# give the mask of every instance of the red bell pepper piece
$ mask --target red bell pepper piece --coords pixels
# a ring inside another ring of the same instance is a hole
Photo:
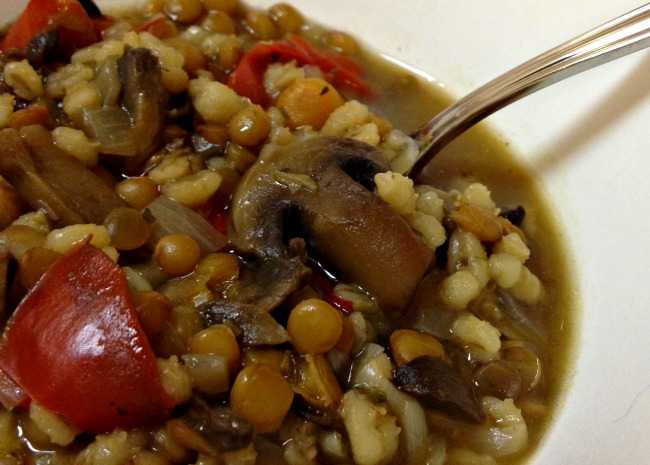
[[[2,50],[25,48],[34,37],[44,32],[55,30],[59,33],[57,46],[61,52],[70,54],[75,50],[96,42],[99,38],[93,22],[80,3],[76,0],[30,0],[28,4],[18,19],[7,32],[2,43]]]
[[[135,29],[138,32],[148,32],[160,39],[166,39],[174,36],[178,33],[175,24],[164,15],[160,14],[143,23]]]
[[[151,423],[166,418],[173,405],[161,386],[155,355],[139,323],[133,306],[130,302],[126,280],[119,267],[102,252],[87,244],[83,244],[66,254],[53,265],[22,301],[9,321],[0,346],[0,367],[35,402],[56,413],[81,430],[95,433],[108,432],[118,427],[129,428]]]
[[[268,104],[269,98],[264,88],[263,81],[264,72],[269,65],[274,62],[288,62],[294,60],[300,65],[313,65],[319,67],[327,79],[335,85],[345,86],[364,96],[369,96],[373,93],[361,77],[361,70],[358,65],[351,60],[340,55],[328,54],[315,49],[309,42],[297,35],[293,35],[286,41],[279,41],[267,43],[260,43],[251,48],[244,56],[230,77],[229,86],[239,94],[248,98],[255,103],[262,105]]]
[[[317,293],[319,293],[325,301],[347,315],[353,312],[354,308],[352,302],[336,295],[332,281],[318,264],[312,267],[311,285]]]
[[[219,192],[198,209],[198,211],[216,230],[225,235],[227,235],[229,216],[230,200],[231,200],[229,195],[224,195]]]

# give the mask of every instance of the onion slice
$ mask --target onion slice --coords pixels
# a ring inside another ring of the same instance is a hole
[[[210,253],[219,251],[226,245],[228,241],[227,237],[219,232],[214,228],[198,213],[164,196],[160,196],[146,207],[146,210],[155,220],[152,236],[152,240],[155,245],[161,237],[171,234],[186,234],[193,238],[199,245],[204,253]]]

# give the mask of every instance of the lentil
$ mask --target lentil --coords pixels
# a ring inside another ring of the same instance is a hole
[[[334,347],[340,339],[343,329],[343,322],[340,312],[324,301],[319,299],[308,299],[301,302],[292,309],[287,325],[287,329],[291,338],[291,342],[298,352],[312,354],[325,353]]]
[[[296,79],[280,94],[276,102],[277,107],[284,113],[291,128],[295,128],[303,126],[310,126],[315,129],[320,129],[334,110],[343,104],[343,99],[335,88],[325,81],[319,78]]]
[[[239,7],[239,0],[202,0],[206,8],[210,10],[217,10],[225,12],[229,14],[235,13]]]
[[[235,372],[239,366],[241,357],[239,345],[233,332],[227,325],[214,325],[194,335],[191,340],[189,346],[190,352],[197,354],[211,354],[218,355],[224,358],[231,372]]]
[[[116,185],[116,193],[128,204],[132,207],[138,209],[142,209],[154,200],[158,195],[157,185],[150,179],[146,177],[139,177],[137,178],[130,178],[121,182]]]
[[[344,54],[349,55],[353,55],[358,53],[359,47],[355,39],[347,33],[339,31],[329,31],[325,36],[325,43],[337,51]]]
[[[28,249],[20,258],[18,275],[21,285],[26,289],[31,289],[40,278],[61,255],[61,254],[43,247],[38,246]]]
[[[259,433],[267,433],[277,431],[288,412],[293,400],[293,392],[288,382],[278,373],[268,366],[259,364],[253,364],[243,368],[239,373],[232,387],[230,399],[233,411],[254,425]]]
[[[163,9],[165,13],[173,20],[182,23],[191,23],[198,19],[202,13],[203,6],[200,0],[166,0]]]
[[[278,37],[278,32],[274,23],[268,15],[262,12],[252,10],[247,13],[245,17],[245,24],[251,34],[260,40],[268,40]]]
[[[234,34],[236,30],[234,21],[228,14],[222,11],[210,11],[203,20],[200,27],[212,32],[222,34]]]
[[[147,336],[154,339],[162,330],[171,313],[171,304],[167,298],[161,294],[150,289],[149,291],[141,291],[132,293],[133,302],[140,322]]]
[[[264,110],[259,105],[250,105],[241,110],[233,116],[228,125],[228,129],[231,141],[243,146],[256,146],[266,139],[270,131],[271,127],[269,118]]]
[[[269,9],[269,13],[274,22],[284,34],[297,32],[302,26],[304,21],[299,12],[293,7],[285,3],[281,3],[274,5]]]
[[[173,276],[178,276],[186,274],[192,271],[198,262],[200,257],[200,248],[196,241],[189,236],[181,234],[174,234],[165,236],[159,240],[155,247],[154,258],[163,270]]]

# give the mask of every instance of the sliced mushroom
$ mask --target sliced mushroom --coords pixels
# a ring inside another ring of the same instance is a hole
[[[424,404],[432,408],[440,409],[449,413],[477,423],[481,422],[484,417],[479,403],[471,387],[467,385],[453,368],[443,361],[437,358],[425,356],[417,358],[412,361],[397,368],[395,372],[395,384],[403,391],[414,396]]]
[[[334,410],[338,405],[343,394],[329,362],[325,356],[321,354],[316,355],[310,354],[297,356],[294,368],[289,380],[294,391],[298,394],[311,406],[322,411]]]
[[[274,257],[269,257],[245,262],[240,273],[240,278],[227,288],[225,295],[227,300],[240,303],[254,305],[258,311],[269,312],[278,306],[291,294],[301,288],[311,271],[304,265],[299,257],[284,258]]]
[[[49,217],[57,224],[66,225],[81,223],[91,223],[102,224],[109,212],[115,208],[125,206],[123,202],[103,180],[75,159],[65,154],[52,143],[50,132],[40,126],[27,126],[18,131],[11,129],[0,130],[0,172],[13,186],[22,198],[34,209],[45,209]]]
[[[198,310],[205,326],[210,326],[216,324],[229,323],[239,329],[242,342],[247,345],[276,345],[284,343],[289,340],[288,334],[284,328],[268,313],[252,305],[236,303],[229,303],[221,301],[216,301],[204,305]]]
[[[522,377],[518,371],[507,363],[501,360],[497,360],[488,363],[475,371],[474,376],[474,381],[481,395],[497,397],[502,400],[508,398],[517,399],[522,391]]]
[[[192,401],[190,408],[182,418],[182,421],[193,430],[198,433],[211,444],[216,444],[220,450],[235,450],[243,448],[250,444],[253,438],[254,430],[253,426],[243,419],[233,414],[229,408],[225,407],[221,407],[211,406],[201,399],[195,397]]]
[[[232,211],[231,238],[239,249],[267,257],[289,257],[287,241],[295,237],[304,237],[310,247],[319,257],[339,271],[345,280],[359,284],[374,294],[382,308],[391,311],[401,311],[407,304],[416,286],[432,260],[432,253],[412,230],[404,219],[394,212],[372,192],[374,174],[389,169],[382,153],[370,146],[353,140],[322,137],[295,143],[260,161],[249,170],[235,194]]]
[[[109,106],[98,109],[84,110],[84,127],[91,136],[100,143],[100,150],[104,153],[129,157],[127,167],[132,170],[140,167],[147,158],[158,149],[162,141],[161,134],[164,125],[166,106],[168,96],[162,85],[162,74],[159,61],[150,50],[142,48],[132,48],[125,51],[117,63],[119,78],[122,84],[122,93],[121,106]]]

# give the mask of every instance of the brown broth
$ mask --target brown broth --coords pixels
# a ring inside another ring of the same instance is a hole
[[[544,391],[541,398],[550,410],[544,419],[527,421],[529,430],[529,444],[524,453],[511,457],[498,459],[499,464],[522,464],[534,454],[557,413],[571,377],[578,312],[578,300],[572,267],[566,248],[565,236],[555,217],[553,209],[545,197],[535,175],[518,159],[507,141],[483,123],[468,131],[443,150],[426,169],[423,178],[425,182],[441,189],[453,188],[464,182],[479,181],[488,186],[496,203],[501,207],[525,206],[526,216],[523,227],[529,241],[531,258],[527,265],[539,276],[545,287],[546,299],[539,305],[542,319],[549,336],[548,343],[542,354],[544,365]],[[398,127],[408,133],[412,132],[453,102],[453,98],[437,87],[373,53],[364,53],[359,60],[377,92],[376,97],[369,104],[375,112],[385,117]]]

